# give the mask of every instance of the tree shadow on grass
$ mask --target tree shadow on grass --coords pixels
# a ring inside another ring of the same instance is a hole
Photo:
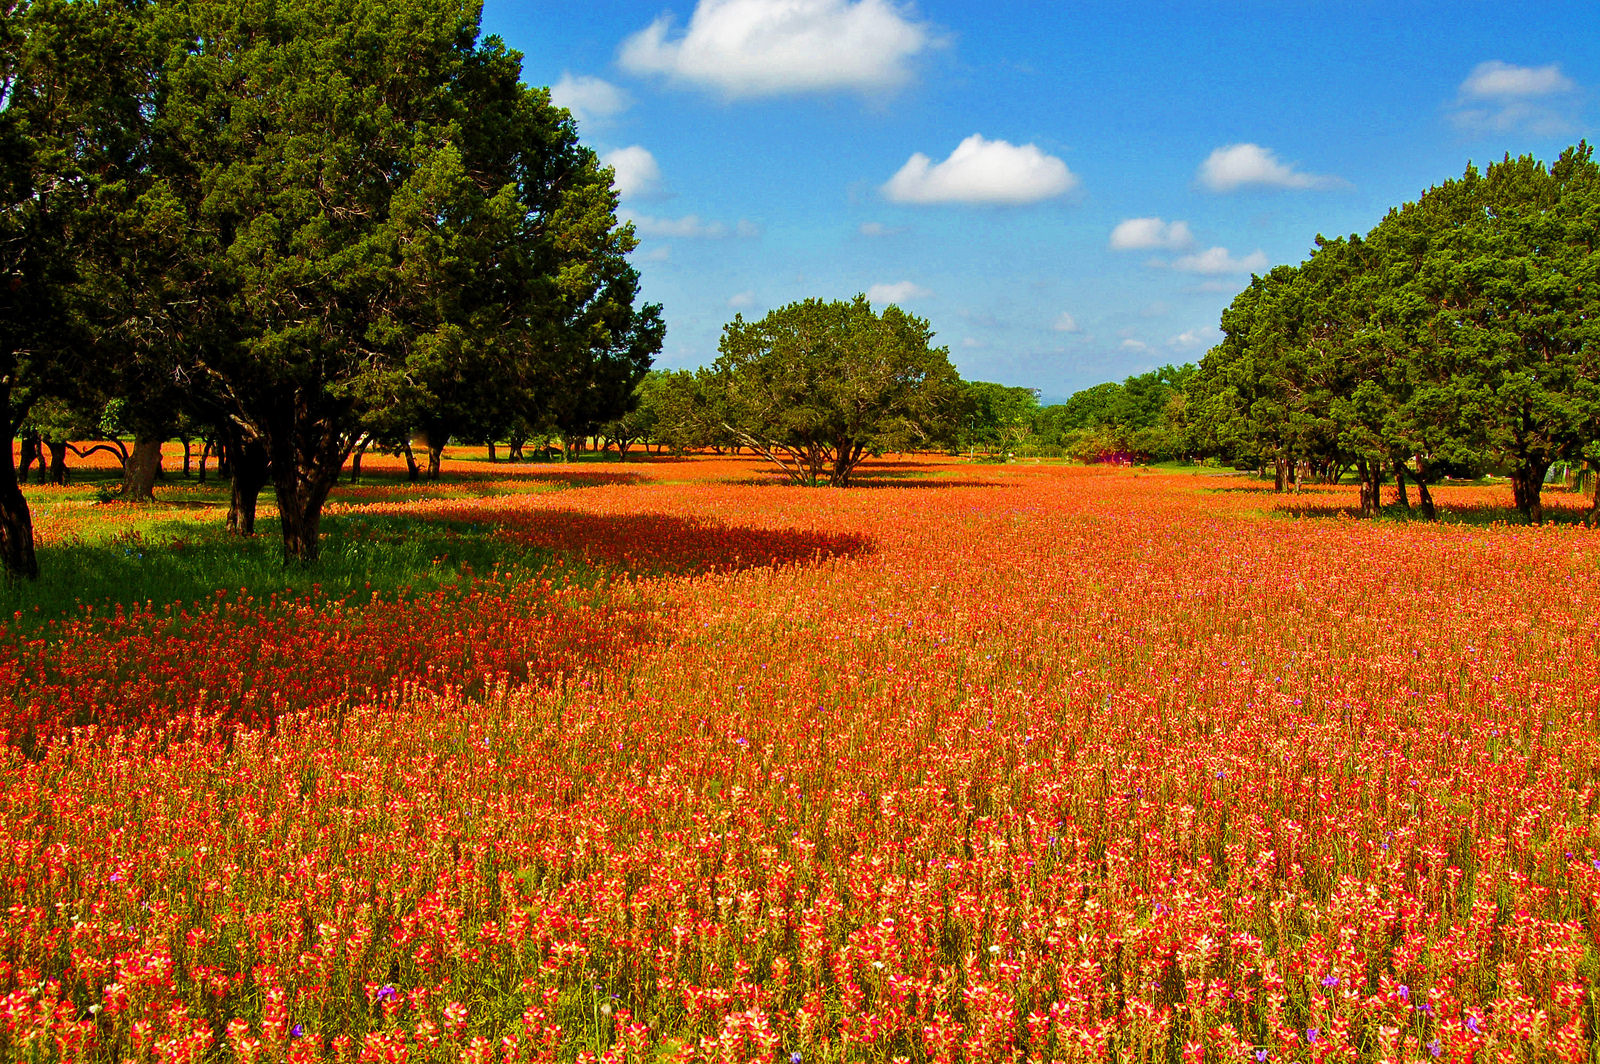
[[[486,579],[526,579],[559,563],[564,579],[598,582],[613,574],[680,574],[802,564],[863,553],[873,545],[866,536],[806,529],[763,529],[663,514],[598,514],[572,509],[541,509],[487,499],[439,513],[412,515],[372,514],[358,510],[325,518],[319,561],[311,567],[285,566],[275,520],[265,518],[256,537],[237,537],[215,524],[164,516],[93,543],[79,539],[38,548],[42,577],[36,582],[0,583],[0,616],[12,615],[4,630],[12,637],[92,605],[192,603],[210,599],[218,590],[285,597],[311,595],[328,600],[416,597]]]
[[[1396,503],[1386,504],[1380,508],[1375,520],[1383,524],[1456,525],[1477,527],[1529,525],[1525,517],[1514,507],[1480,504],[1457,504],[1436,501],[1437,520],[1430,522],[1415,504],[1410,510]],[[1359,505],[1316,504],[1300,505],[1285,504],[1272,507],[1266,512],[1271,516],[1283,519],[1361,519]],[[1582,525],[1588,510],[1546,504],[1544,522],[1550,525]]]
[[[592,565],[621,568],[631,572],[678,574],[811,564],[834,557],[856,556],[871,549],[871,538],[857,534],[801,529],[768,529],[731,525],[715,520],[654,514],[600,514],[571,510],[508,509],[498,523],[497,537],[521,548],[545,549],[575,556]],[[490,521],[496,516],[491,508],[477,512]]]
[[[93,725],[104,735],[134,729],[170,741],[199,733],[227,738],[235,728],[271,727],[283,713],[334,710],[404,687],[474,695],[497,685],[537,683],[554,676],[620,676],[622,665],[671,631],[670,602],[651,595],[612,595],[606,585],[613,576],[693,573],[808,564],[870,550],[869,537],[808,530],[762,529],[660,514],[613,515],[499,506],[489,500],[469,514],[401,516],[355,514],[328,518],[320,563],[309,569],[284,568],[276,535],[240,540],[215,528],[168,517],[95,543],[71,542],[41,548],[42,582],[4,587],[0,601],[13,617],[0,633],[0,739],[35,755],[76,728]]]

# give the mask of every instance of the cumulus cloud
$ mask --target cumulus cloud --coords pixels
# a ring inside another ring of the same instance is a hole
[[[1561,71],[1559,64],[1540,66],[1520,66],[1497,60],[1490,60],[1477,65],[1459,87],[1455,109],[1449,116],[1454,125],[1472,132],[1504,132],[1519,130],[1546,135],[1565,133],[1572,128],[1579,86]]]
[[[730,297],[727,302],[728,306],[733,309],[741,309],[750,307],[754,305],[756,301],[756,297],[754,291],[745,291],[736,294]]]
[[[659,191],[660,169],[651,152],[640,146],[629,146],[605,153],[601,157],[601,162],[614,170],[613,184],[621,198],[637,198],[651,195]]]
[[[1185,331],[1172,337],[1167,342],[1167,346],[1175,348],[1191,348],[1212,345],[1217,339],[1217,330],[1213,327],[1202,327]]]
[[[691,214],[675,219],[654,217],[642,215],[633,215],[629,218],[640,235],[650,237],[719,239],[731,236],[749,237],[759,234],[759,228],[752,223],[741,220],[733,229],[721,222],[713,221],[704,221],[697,215]]]
[[[631,104],[631,99],[624,90],[598,77],[581,75],[576,77],[566,71],[550,89],[552,102],[557,106],[566,108],[581,126],[600,123],[625,111]]]
[[[1018,146],[1003,140],[988,140],[976,133],[963,140],[945,161],[935,164],[924,154],[916,152],[882,188],[884,195],[893,202],[916,204],[955,203],[1010,205],[1030,204],[1065,194],[1077,186],[1078,180],[1065,163],[1030,144]]]
[[[619,57],[622,67],[638,75],[656,74],[735,97],[835,91],[881,91],[901,85],[912,76],[908,62],[937,43],[932,29],[888,0],[700,0],[684,31],[676,34],[670,14],[624,40]]]
[[[875,284],[868,289],[866,294],[870,302],[877,304],[896,304],[921,298],[930,295],[930,291],[911,281],[898,281],[900,282]]]
[[[1062,312],[1055,320],[1052,326],[1054,331],[1066,333],[1076,333],[1081,331],[1081,327],[1070,313]]]
[[[1112,230],[1109,243],[1112,250],[1139,250],[1162,249],[1176,251],[1186,250],[1194,245],[1194,238],[1187,223],[1182,221],[1167,222],[1157,217],[1125,219]]]
[[[1537,97],[1570,92],[1576,89],[1576,83],[1562,73],[1558,63],[1539,67],[1518,66],[1497,60],[1490,60],[1477,65],[1460,87],[1463,95],[1482,98],[1501,99],[1520,97]]]
[[[1122,340],[1119,346],[1126,350],[1141,352],[1149,351],[1150,348],[1148,344],[1137,339],[1130,338]]]
[[[1268,258],[1262,250],[1258,249],[1245,256],[1234,257],[1227,248],[1218,246],[1193,254],[1180,257],[1170,264],[1174,269],[1184,272],[1206,275],[1215,275],[1253,273],[1263,270],[1268,264]]]
[[[1348,183],[1334,176],[1305,173],[1281,161],[1274,151],[1252,143],[1241,143],[1216,148],[1200,166],[1196,177],[1202,186],[1214,192],[1228,192],[1249,185],[1299,190],[1344,187]]]

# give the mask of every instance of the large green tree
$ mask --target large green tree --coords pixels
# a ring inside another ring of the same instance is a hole
[[[277,498],[286,560],[314,560],[322,508],[341,466],[363,434],[402,418],[442,439],[474,420],[489,422],[558,383],[577,352],[651,352],[659,343],[658,315],[635,307],[636,279],[624,260],[633,238],[618,222],[608,174],[578,141],[570,117],[517,79],[521,60],[493,38],[478,39],[479,6],[469,0],[193,0],[166,8],[167,58],[156,142],[163,192],[184,216],[184,249],[196,298],[164,309],[186,322],[185,376],[220,410],[237,453],[260,453]]]
[[[959,379],[944,347],[933,347],[930,324],[891,305],[876,313],[863,294],[850,301],[805,300],[771,311],[759,321],[747,322],[740,314],[724,328],[712,384],[723,403],[724,427],[735,439],[775,463],[799,484],[847,486],[857,465],[870,453],[941,444],[953,438],[962,397]]]
[[[32,578],[38,574],[30,514],[18,484],[11,442],[35,403],[49,397],[73,397],[82,383],[105,374],[107,350],[90,324],[104,327],[102,282],[114,272],[104,260],[114,252],[106,237],[142,173],[151,85],[140,4],[133,2],[80,3],[69,0],[6,0],[0,3],[0,441],[0,562],[8,576]]]

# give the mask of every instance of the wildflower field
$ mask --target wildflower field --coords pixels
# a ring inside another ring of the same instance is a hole
[[[466,462],[442,483],[412,485],[388,473],[334,495],[322,576],[273,576],[271,534],[247,545],[222,538],[217,494],[169,483],[158,506],[94,505],[86,488],[30,488],[46,581],[82,577],[81,603],[9,597],[0,655],[0,1059],[34,1061],[894,1062],[1596,1060],[1600,956],[1600,535],[1572,523],[1584,500],[1552,491],[1549,526],[1508,526],[1508,487],[1441,487],[1442,523],[1351,520],[1353,486],[1278,497],[1246,477],[926,460],[871,462],[853,490],[790,488],[755,461],[704,458],[540,467]],[[374,560],[406,556],[399,576]]]

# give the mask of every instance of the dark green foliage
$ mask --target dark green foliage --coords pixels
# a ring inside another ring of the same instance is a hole
[[[1177,367],[1165,365],[1147,373],[1131,376],[1121,383],[1107,382],[1073,394],[1065,403],[1039,409],[1033,419],[1033,439],[1080,461],[1093,462],[1113,460],[1166,461],[1187,457],[1191,448],[1187,437],[1184,386],[1196,369],[1190,364]]]
[[[758,322],[746,322],[740,314],[724,328],[719,357],[704,392],[724,431],[778,465],[799,484],[847,486],[855,466],[868,454],[946,444],[954,439],[962,406],[961,385],[944,348],[933,348],[930,324],[891,305],[877,314],[863,295],[852,300],[828,302],[812,299],[775,309]]]
[[[1433,516],[1427,485],[1449,472],[1495,468],[1510,476],[1518,509],[1531,521],[1542,520],[1541,490],[1553,462],[1595,462],[1600,452],[1600,173],[1588,145],[1579,143],[1548,167],[1527,155],[1466,172],[1390,213],[1364,238],[1321,240],[1308,261],[1255,278],[1222,316],[1224,340],[1206,356],[1188,390],[1188,415],[1196,445],[1206,453],[1250,466],[1276,466],[1280,489],[1305,470],[1329,480],[1353,468],[1362,484],[1362,511],[1376,513],[1380,486],[1392,476],[1407,504],[1406,482],[1418,485],[1425,514]]]

